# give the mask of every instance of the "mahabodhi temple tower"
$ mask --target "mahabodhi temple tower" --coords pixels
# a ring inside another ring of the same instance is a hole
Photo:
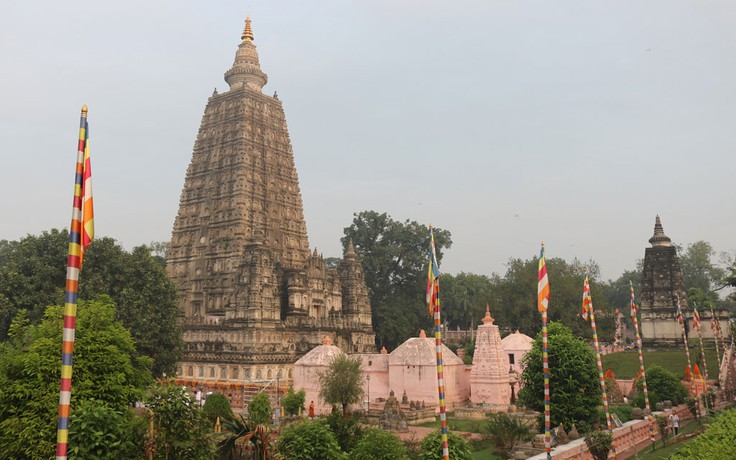
[[[376,351],[370,305],[362,267],[350,243],[339,268],[329,269],[316,249],[310,253],[298,179],[282,104],[277,97],[264,95],[261,91],[268,77],[261,69],[250,23],[248,18],[232,68],[225,73],[229,91],[210,96],[206,106],[185,179],[167,261],[167,270],[178,286],[185,348],[179,368],[179,377],[201,380],[247,382],[292,378],[292,363],[329,335],[346,352],[366,353]]]

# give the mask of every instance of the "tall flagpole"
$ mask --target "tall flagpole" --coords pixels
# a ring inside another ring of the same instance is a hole
[[[676,317],[681,326],[687,360],[687,371],[690,375],[690,391],[691,395],[696,401],[696,418],[700,419],[700,403],[695,393],[695,386],[693,381],[692,370],[687,333],[685,327],[685,319],[683,316],[681,309],[679,294],[676,292]]]
[[[81,269],[85,250],[93,236],[92,200],[91,193],[91,171],[89,163],[87,107],[85,104],[81,110],[74,192],[72,217],[70,226],[67,265],[63,319],[62,360],[58,417],[56,459],[61,460],[66,460],[68,448],[68,426],[69,422],[72,379],[72,363],[75,335],[79,273]]]
[[[722,361],[722,357],[720,351],[719,343],[720,335],[720,328],[715,315],[712,305],[710,306],[711,318],[711,328],[713,332],[715,340],[714,339],[715,344],[718,363],[718,367],[719,371]]]
[[[551,414],[550,391],[549,365],[548,342],[548,332],[547,328],[548,318],[547,312],[550,294],[550,289],[544,254],[544,243],[542,243],[540,252],[538,276],[538,309],[542,315],[542,347],[544,390],[544,424],[545,430],[544,435],[547,460],[551,460]]]
[[[584,284],[583,297],[582,314],[583,318],[587,320],[589,316],[593,335],[596,358],[602,395],[604,410],[606,417],[607,427],[613,438],[613,426],[608,401],[603,369],[600,349],[595,320],[595,316],[588,276],[586,275]],[[612,442],[611,452],[614,459],[617,459],[615,444]]]
[[[704,376],[706,381],[709,380],[706,358],[701,329],[701,321],[699,313],[697,309],[697,304],[693,303],[694,319],[694,324],[698,333],[702,361],[703,363]]]
[[[445,396],[445,385],[443,371],[442,340],[440,310],[439,279],[440,273],[437,258],[432,225],[430,225],[430,244],[429,267],[427,293],[428,307],[432,311],[434,319],[437,372],[438,390],[440,414],[441,433],[442,439],[443,460],[449,460],[448,430],[447,426]]]
[[[630,280],[631,298],[631,309],[630,313],[634,325],[638,355],[640,367],[640,372],[642,381],[645,405],[645,416],[649,422],[649,431],[651,444],[654,445],[655,441],[655,421],[652,415],[648,391],[642,346],[641,336],[639,331],[638,314],[638,308],[636,304],[633,284]]]

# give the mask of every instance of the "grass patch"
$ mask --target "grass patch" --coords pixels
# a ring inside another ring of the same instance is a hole
[[[476,420],[460,419],[448,417],[447,421],[449,430],[454,431],[477,433],[482,433],[483,426],[487,423],[487,420]],[[431,428],[439,428],[439,418],[437,421],[420,424],[415,426]]]
[[[505,458],[495,453],[492,447],[488,447],[481,450],[475,451],[472,454],[472,458],[475,460],[505,460]]]
[[[644,361],[647,369],[653,365],[658,365],[672,372],[679,378],[683,378],[687,362],[684,348],[677,350],[644,351]],[[633,379],[639,372],[638,352],[632,351],[619,352],[602,356],[602,362],[604,370],[612,370],[619,379]],[[706,358],[710,379],[718,379],[719,371],[718,361],[715,350],[706,348]],[[699,347],[690,346],[690,352],[693,365],[700,360],[700,351]],[[699,363],[699,368],[703,374],[703,366]]]

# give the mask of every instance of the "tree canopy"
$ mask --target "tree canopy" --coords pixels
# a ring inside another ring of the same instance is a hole
[[[56,426],[61,366],[62,308],[54,306],[47,309],[43,321],[33,326],[21,313],[10,327],[10,340],[0,346],[0,449],[11,458],[49,458],[53,454]],[[142,399],[144,389],[152,382],[149,357],[138,357],[131,334],[115,319],[115,311],[111,300],[104,297],[95,301],[80,301],[77,313],[77,329],[73,373],[72,410],[85,401],[94,399],[102,402],[113,411],[124,412],[129,404]]]
[[[319,393],[321,398],[329,404],[338,405],[342,406],[343,414],[347,413],[349,405],[353,404],[360,403],[364,393],[361,369],[361,360],[357,357],[351,357],[344,354],[340,354],[333,359],[325,371],[319,374],[320,389]]]
[[[175,286],[166,274],[162,259],[151,254],[151,249],[142,245],[127,253],[113,238],[99,238],[94,240],[85,254],[84,265],[79,284],[79,299],[94,299],[101,295],[108,295],[114,303],[117,317],[130,332],[140,353],[153,358],[153,374],[158,376],[165,372],[172,374],[183,347],[180,328],[177,323],[178,308]],[[22,310],[32,324],[40,322],[47,305],[61,305],[65,286],[68,231],[52,230],[37,236],[30,235],[17,242],[6,242],[0,245],[0,341],[5,340],[11,320]]]
[[[551,426],[558,426],[561,422],[568,431],[573,423],[584,431],[588,430],[596,420],[598,406],[603,404],[595,356],[591,348],[581,339],[573,335],[570,329],[559,323],[550,323],[548,327],[548,346],[550,377]],[[524,386],[519,393],[519,399],[526,407],[544,413],[544,388],[542,350],[542,337],[540,332],[536,338],[531,349],[524,358],[524,370],[521,378]]]
[[[426,312],[425,296],[429,243],[429,235],[428,226],[409,220],[402,222],[393,219],[385,213],[380,214],[374,211],[365,211],[355,214],[351,226],[344,229],[343,247],[347,248],[348,243],[351,239],[363,265],[371,303],[375,330],[378,344],[393,348],[408,338],[417,334],[422,327],[429,325],[429,317]],[[449,248],[452,244],[450,232],[436,227],[434,231],[437,256],[440,262],[445,249]]]

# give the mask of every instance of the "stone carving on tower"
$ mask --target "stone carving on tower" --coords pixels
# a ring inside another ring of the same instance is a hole
[[[179,377],[233,381],[291,379],[291,364],[310,349],[320,344],[325,333],[333,334],[337,345],[347,352],[375,352],[370,306],[361,264],[350,243],[339,269],[328,268],[316,249],[310,253],[299,184],[282,103],[278,98],[261,93],[268,76],[261,70],[249,17],[231,69],[224,74],[229,91],[212,94],[206,105],[181,194],[179,212],[175,220],[166,270],[178,285],[185,349],[179,371]]]

